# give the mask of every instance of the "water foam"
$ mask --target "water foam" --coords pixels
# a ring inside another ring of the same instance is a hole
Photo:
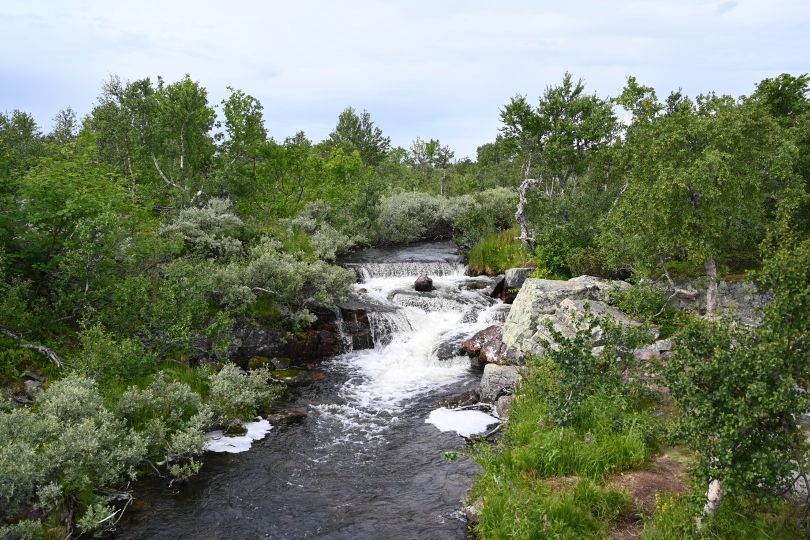
[[[481,411],[473,410],[458,410],[443,408],[439,408],[431,412],[425,422],[432,424],[438,429],[443,432],[448,431],[453,431],[462,436],[467,437],[485,432],[488,426],[500,422],[497,418]]]
[[[264,438],[273,427],[268,420],[263,419],[252,422],[247,422],[243,425],[247,430],[246,434],[239,436],[226,436],[222,430],[218,430],[206,433],[207,441],[205,447],[206,451],[229,453],[241,453],[249,450],[253,442]]]

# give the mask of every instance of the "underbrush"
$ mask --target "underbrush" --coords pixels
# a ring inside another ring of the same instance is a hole
[[[701,492],[692,495],[656,497],[656,509],[652,517],[646,521],[642,535],[642,540],[701,540],[705,539],[724,540],[786,540],[804,537],[804,533],[799,526],[801,519],[796,509],[783,502],[773,503],[767,508],[756,511],[737,500],[727,499],[712,519],[706,520],[703,527],[698,527],[696,518],[700,513],[704,502]]]
[[[532,266],[532,259],[518,238],[519,232],[515,227],[505,231],[490,233],[473,245],[468,254],[468,267],[473,275],[487,274],[492,275],[501,274],[510,268]]]
[[[560,346],[542,358],[529,361],[514,401],[503,440],[494,449],[483,442],[474,448],[473,456],[485,470],[471,490],[469,499],[482,501],[482,509],[474,533],[483,538],[601,538],[621,518],[632,518],[632,507],[628,494],[603,484],[609,475],[642,465],[656,451],[660,430],[647,397],[639,385],[622,383],[622,373],[626,366],[617,351],[631,345],[637,337],[606,326],[606,347],[599,356],[592,355],[590,338],[595,324],[584,322],[576,337],[568,339],[557,334],[555,340]]]

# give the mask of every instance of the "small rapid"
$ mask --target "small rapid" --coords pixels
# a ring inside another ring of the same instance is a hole
[[[466,458],[450,463],[441,454],[460,447],[459,437],[425,423],[439,399],[471,389],[479,380],[467,357],[457,355],[461,341],[503,316],[503,306],[480,291],[487,278],[469,278],[450,243],[433,243],[392,251],[372,250],[347,264],[357,272],[356,295],[372,306],[368,318],[374,348],[353,351],[338,309],[336,325],[341,333],[344,353],[322,363],[323,380],[297,391],[293,406],[306,407],[309,413],[304,424],[276,428],[244,454],[208,455],[201,474],[175,496],[167,496],[161,483],[149,482],[140,497],[149,507],[131,515],[120,537],[133,538],[466,538],[466,524],[459,512],[461,500],[477,467]],[[414,292],[413,283],[422,272],[433,278],[433,292]]]

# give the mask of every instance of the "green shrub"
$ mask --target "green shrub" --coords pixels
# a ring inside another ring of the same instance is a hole
[[[114,486],[125,478],[135,478],[138,464],[146,457],[146,444],[143,438],[130,429],[103,406],[102,399],[93,381],[76,375],[70,375],[52,384],[40,393],[31,408],[16,409],[0,414],[0,507],[12,514],[34,503],[44,509],[58,507],[74,508],[83,504],[84,495]]]
[[[573,276],[568,264],[568,258],[570,253],[576,246],[563,228],[555,228],[542,230],[536,233],[535,250],[535,259],[538,269],[543,269],[546,276],[555,279],[568,279]]]
[[[237,237],[243,225],[241,219],[233,213],[232,202],[228,199],[212,198],[203,207],[197,208],[193,207],[182,209],[173,221],[161,228],[160,234],[177,237],[183,240],[193,254],[203,257],[227,257],[240,253],[242,249],[242,243]]]
[[[152,353],[145,348],[141,342],[127,338],[119,341],[97,324],[85,330],[80,336],[82,349],[79,355],[75,358],[73,363],[77,372],[85,376],[93,378],[101,384],[106,384],[114,381],[123,382],[134,381],[152,372],[157,364],[157,360]]]
[[[513,189],[505,188],[495,188],[472,194],[472,200],[463,206],[463,210],[453,219],[454,237],[455,241],[464,246],[472,246],[486,236],[493,233],[511,228],[514,224],[514,215],[517,202],[517,194]]]
[[[545,342],[545,355],[531,364],[536,374],[533,380],[539,396],[544,400],[549,418],[560,426],[573,425],[583,427],[583,406],[590,397],[600,393],[605,395],[609,401],[614,394],[622,399],[637,400],[643,390],[634,375],[633,356],[624,353],[650,341],[653,336],[644,328],[622,327],[606,319],[597,319],[587,313],[576,322],[576,333],[570,337],[564,336],[549,323],[546,328],[551,336],[551,342]],[[604,347],[600,354],[593,354],[593,335],[602,335]],[[592,418],[599,410],[584,412],[584,419]],[[634,382],[623,382],[624,375]]]
[[[381,201],[378,219],[379,231],[379,239],[381,243],[390,244],[408,243],[431,238],[449,237],[452,231],[450,223],[443,214],[444,198],[419,192],[405,192],[385,197]]]
[[[320,201],[308,203],[294,218],[281,221],[287,226],[290,233],[302,232],[307,236],[314,255],[323,260],[334,261],[339,256],[347,253],[358,244],[366,243],[368,240],[353,222],[347,223],[345,228],[337,229],[331,221],[338,221],[333,215],[334,213],[327,203]],[[345,229],[353,229],[351,235],[344,233]]]
[[[266,410],[283,392],[283,386],[268,384],[269,372],[266,368],[260,368],[252,371],[248,374],[243,374],[235,364],[226,364],[211,380],[211,389],[210,402],[213,410],[220,422],[225,423],[233,419],[251,419],[261,410]]]
[[[314,321],[315,317],[309,309],[316,305],[330,307],[348,294],[355,279],[354,273],[344,268],[330,264],[320,259],[309,259],[299,254],[291,254],[284,251],[281,243],[275,239],[264,237],[261,242],[252,248],[247,260],[232,263],[226,267],[216,269],[213,278],[213,289],[220,303],[232,312],[243,313],[254,306],[258,294],[268,298],[276,312],[294,329],[305,326]]]
[[[771,501],[774,493],[786,487],[792,480],[794,471],[806,465],[809,458],[804,438],[796,419],[798,413],[810,409],[810,398],[801,388],[801,372],[807,370],[806,355],[793,358],[784,352],[784,344],[767,324],[755,330],[735,326],[728,321],[717,323],[699,320],[689,324],[679,336],[674,357],[664,365],[664,377],[673,399],[681,411],[679,433],[700,456],[697,478],[703,486],[713,479],[719,480],[725,493],[740,499],[748,498],[761,504]]]
[[[602,251],[596,247],[588,246],[586,247],[575,247],[568,251],[566,258],[566,264],[572,276],[589,275],[614,279],[624,274],[620,270],[610,265]]]

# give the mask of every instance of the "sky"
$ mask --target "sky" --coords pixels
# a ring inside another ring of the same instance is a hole
[[[660,98],[681,87],[689,96],[712,90],[737,96],[750,93],[758,81],[785,72],[796,74],[810,72],[810,1],[782,0],[514,1],[510,0],[356,1],[243,1],[173,0],[121,2],[105,0],[1,0],[0,13],[0,111],[22,110],[32,114],[46,133],[57,111],[70,105],[81,117],[91,111],[104,81],[114,74],[126,80],[160,76],[172,83],[187,74],[208,89],[210,103],[217,104],[228,95],[227,86],[242,90],[262,101],[268,132],[279,141],[302,129],[315,142],[328,136],[340,112],[348,106],[368,110],[375,124],[399,146],[408,147],[415,138],[437,138],[455,150],[457,158],[474,156],[477,147],[498,135],[499,109],[518,93],[535,103],[546,87],[558,83],[567,70],[584,79],[587,90],[603,97],[618,95],[630,74],[657,90]]]

